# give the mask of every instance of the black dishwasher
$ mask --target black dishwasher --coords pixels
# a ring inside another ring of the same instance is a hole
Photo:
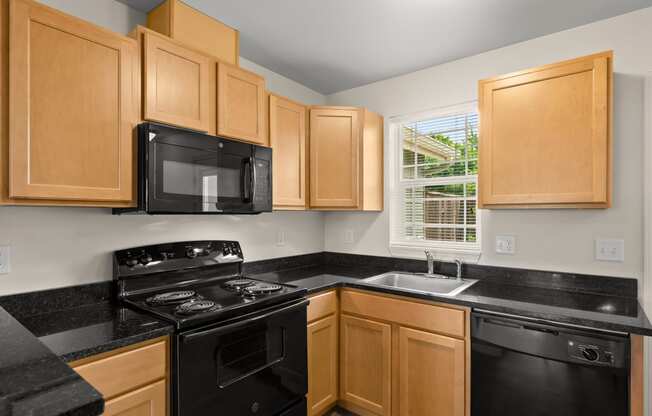
[[[572,329],[555,325],[551,323],[524,319],[500,314],[473,312],[472,317],[472,378],[472,416],[627,416],[629,412],[629,393],[630,343],[627,334],[596,331],[582,328]]]

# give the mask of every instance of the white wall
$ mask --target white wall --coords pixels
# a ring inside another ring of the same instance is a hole
[[[255,216],[112,216],[109,209],[89,208],[21,207],[0,207],[0,245],[9,245],[11,249],[11,273],[0,276],[0,295],[107,280],[112,278],[111,252],[117,249],[152,243],[201,239],[233,239],[241,242],[247,260],[253,260],[323,251],[323,214],[315,212],[268,213]],[[145,15],[112,0],[40,0],[44,3],[121,33],[128,33],[134,25],[144,22]],[[269,89],[287,97],[308,103],[323,104],[325,97],[299,84],[244,59],[242,65],[267,77]],[[287,234],[285,246],[276,246],[276,234],[281,230]]]
[[[614,49],[615,88],[614,111],[614,188],[613,208],[604,210],[482,210],[482,264],[488,264],[641,278],[642,266],[643,118],[643,75],[652,69],[652,54],[648,53],[652,31],[652,7],[639,11],[521,43],[394,78],[334,94],[328,97],[328,103],[365,106],[388,117],[402,115],[477,100],[477,80],[508,72],[610,49]],[[388,255],[388,214],[387,210],[380,214],[358,213],[327,213],[325,219],[325,249],[331,251],[351,251],[363,254]],[[625,240],[625,263],[596,262],[593,258],[593,240],[597,237],[621,238]],[[494,254],[493,242],[497,234],[517,235],[517,254],[510,256]],[[343,237],[347,229],[354,230],[354,244],[346,244]],[[386,128],[386,150],[390,134]],[[386,207],[389,196],[386,191]]]

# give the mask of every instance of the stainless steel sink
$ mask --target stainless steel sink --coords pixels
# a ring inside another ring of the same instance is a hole
[[[395,272],[387,273],[363,279],[367,283],[392,287],[403,290],[413,292],[433,294],[441,296],[455,296],[473,285],[478,280],[468,279],[463,279],[459,280],[454,278],[441,275],[430,275]]]

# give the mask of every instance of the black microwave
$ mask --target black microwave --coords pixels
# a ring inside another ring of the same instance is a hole
[[[138,126],[138,206],[133,208],[114,208],[113,214],[134,213],[161,214],[255,214],[272,211],[272,149],[224,138],[153,123],[143,123]]]

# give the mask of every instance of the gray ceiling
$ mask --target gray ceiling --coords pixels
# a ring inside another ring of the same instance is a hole
[[[327,0],[183,0],[188,4],[240,30],[240,44],[242,56],[324,94],[328,94],[435,65],[639,9],[652,6],[652,0]],[[147,12],[161,0],[118,0]]]

